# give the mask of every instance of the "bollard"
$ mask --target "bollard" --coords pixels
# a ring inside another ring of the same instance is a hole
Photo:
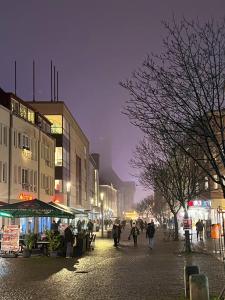
[[[199,274],[199,268],[200,267],[192,265],[194,266],[185,266],[184,269],[184,277],[185,293],[185,297],[188,298],[189,296],[189,276],[193,274]]]
[[[190,300],[209,300],[209,292],[208,277],[203,274],[194,274],[189,277],[190,295]]]

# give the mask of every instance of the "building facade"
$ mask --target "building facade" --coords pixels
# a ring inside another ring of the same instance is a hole
[[[56,141],[55,156],[55,197],[54,201],[61,203],[65,205],[79,209],[89,209],[90,201],[88,184],[89,166],[89,142],[88,140],[64,102],[60,101],[56,102],[42,101],[37,102],[29,102],[32,107],[39,111],[52,123],[51,132]]]
[[[6,93],[0,89],[0,167],[0,200],[11,204],[19,201],[35,199],[36,198],[46,202],[52,201],[54,196],[54,182],[55,172],[54,163],[55,141],[51,134],[51,123],[42,115],[21,99],[15,95],[10,93]]]

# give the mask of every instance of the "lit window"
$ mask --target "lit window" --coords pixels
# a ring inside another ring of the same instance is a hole
[[[62,123],[63,125],[62,119],[62,115],[45,115],[45,116],[52,124],[51,128],[51,132],[54,134],[62,134]]]
[[[62,147],[56,147],[55,150],[55,166],[62,166]]]
[[[27,107],[21,104],[20,105],[20,116],[25,119],[27,119]]]
[[[33,111],[29,109],[28,110],[28,121],[34,124],[35,119],[35,115]]]

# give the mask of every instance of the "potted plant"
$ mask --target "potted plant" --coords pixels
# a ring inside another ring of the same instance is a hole
[[[25,237],[25,246],[23,250],[23,257],[25,258],[29,258],[31,255],[31,251],[34,245],[35,241],[35,235],[32,233],[28,234]]]
[[[61,238],[59,234],[57,234],[50,230],[47,230],[46,232],[46,236],[48,243],[49,241],[48,247],[49,255],[52,257],[56,257],[57,255],[57,250],[58,250],[61,243]]]

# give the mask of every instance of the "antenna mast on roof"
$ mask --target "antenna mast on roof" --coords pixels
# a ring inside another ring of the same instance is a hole
[[[33,59],[33,102],[35,102],[35,62]]]
[[[53,73],[54,76],[53,83],[54,97],[54,102],[56,99],[56,78],[55,77],[56,73],[55,75],[56,70],[55,69],[55,65],[54,68],[54,75]]]
[[[52,66],[53,68],[52,63],[52,59],[51,61],[51,103],[53,101],[52,88]]]
[[[57,98],[56,96],[57,99],[57,103],[59,99],[58,98],[59,82],[58,80],[59,78],[59,72],[57,70]]]
[[[14,66],[14,77],[15,75],[14,80],[15,88],[14,92],[16,96],[17,82],[17,72],[16,65],[16,61],[15,59]]]

